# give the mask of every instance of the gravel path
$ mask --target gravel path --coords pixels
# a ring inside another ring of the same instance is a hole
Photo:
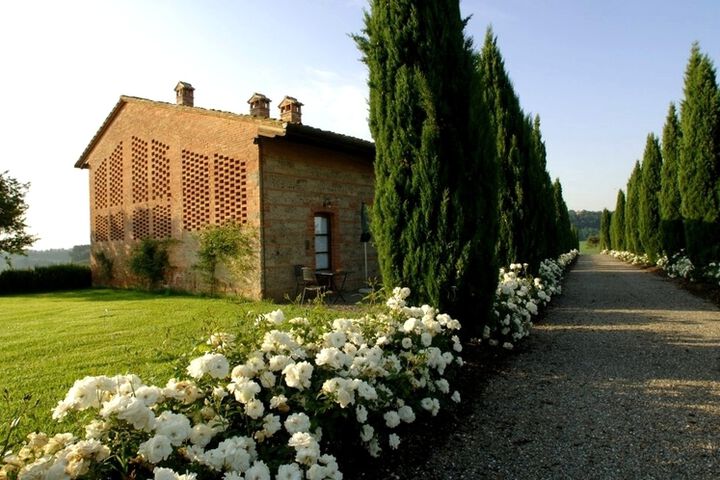
[[[555,300],[544,322],[538,324],[518,355],[511,355],[473,379],[466,411],[443,423],[447,432],[430,431],[420,437],[424,445],[410,447],[398,457],[399,465],[385,467],[372,473],[373,478],[427,479],[720,479],[720,311],[713,305],[687,293],[669,281],[606,256],[581,256],[565,282],[564,295]]]

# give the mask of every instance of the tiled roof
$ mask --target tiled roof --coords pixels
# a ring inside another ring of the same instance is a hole
[[[167,108],[185,109],[195,112],[224,117],[231,119],[251,121],[271,128],[261,130],[260,135],[269,137],[280,136],[286,136],[290,139],[294,139],[311,143],[329,146],[335,145],[370,153],[374,153],[374,144],[366,140],[299,124],[286,123],[276,119],[255,117],[248,114],[240,114],[221,110],[193,107],[123,95],[115,105],[91,140],[74,166],[78,168],[87,168],[88,155],[100,139],[115,118],[125,105],[130,102],[138,102],[147,103]]]

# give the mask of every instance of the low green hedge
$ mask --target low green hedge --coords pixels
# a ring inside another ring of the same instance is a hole
[[[91,272],[88,266],[72,264],[63,264],[23,270],[7,270],[0,273],[0,294],[42,292],[88,288],[91,286]]]

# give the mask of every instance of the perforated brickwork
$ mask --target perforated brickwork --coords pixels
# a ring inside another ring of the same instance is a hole
[[[134,239],[139,240],[151,237],[150,236],[150,210],[145,208],[141,208],[133,211],[132,224],[132,234]]]
[[[155,205],[152,210],[153,220],[153,234],[154,238],[161,239],[171,237],[172,229],[171,212],[170,205]]]
[[[156,140],[151,140],[152,192],[152,200],[171,199],[170,186],[170,161],[167,155],[170,147]]]
[[[116,212],[110,214],[109,219],[110,226],[109,227],[109,233],[110,241],[120,241],[124,240],[124,216],[123,212]]]
[[[95,226],[94,237],[95,241],[102,242],[109,240],[109,231],[108,220],[107,216],[103,215],[95,215]]]
[[[133,136],[131,145],[132,157],[132,193],[133,203],[148,202],[148,142]]]
[[[100,163],[93,175],[94,199],[94,209],[103,209],[107,208],[107,203],[108,199],[107,194],[107,162],[105,158]]]
[[[247,223],[247,175],[245,162],[232,158],[215,154],[214,161],[215,224],[222,224],[228,220],[235,220],[241,223]]]
[[[182,164],[183,219],[183,228],[188,231],[198,230],[207,225],[210,219],[210,194],[209,157],[184,150],[183,149],[181,154]]]
[[[109,159],[109,203],[111,207],[115,206],[119,206],[123,204],[123,148],[121,140],[114,150]]]

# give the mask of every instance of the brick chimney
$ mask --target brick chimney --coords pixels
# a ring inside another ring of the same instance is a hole
[[[194,106],[194,89],[190,83],[179,81],[175,88],[176,94],[176,101],[177,105],[182,105],[192,107]]]
[[[270,114],[270,107],[269,105],[271,101],[269,98],[262,94],[256,92],[247,102],[250,106],[250,115],[260,118],[269,118]]]
[[[302,118],[301,108],[303,104],[299,102],[295,97],[285,96],[278,106],[280,110],[280,118],[283,122],[301,124],[301,116]]]

